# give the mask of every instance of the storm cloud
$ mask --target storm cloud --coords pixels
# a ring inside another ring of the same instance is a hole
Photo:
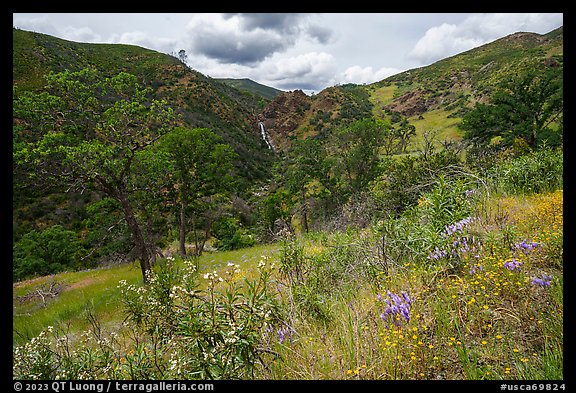
[[[320,42],[325,42],[330,36],[330,30],[319,26],[307,25],[307,14],[282,14],[265,13],[241,14],[199,14],[194,16],[187,25],[187,30],[191,51],[215,60],[221,63],[238,64],[252,66],[277,53],[283,52],[294,45],[305,32]]]

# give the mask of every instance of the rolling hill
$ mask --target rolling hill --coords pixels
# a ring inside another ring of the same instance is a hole
[[[159,98],[165,99],[180,112],[186,124],[192,127],[208,127],[218,134],[235,149],[241,159],[237,163],[241,175],[249,179],[265,178],[270,157],[260,137],[258,126],[254,113],[258,110],[260,97],[245,93],[229,85],[221,83],[186,66],[175,57],[132,45],[79,43],[65,40],[43,34],[13,29],[13,83],[15,95],[24,90],[39,91],[44,85],[43,76],[49,72],[74,71],[93,66],[106,75],[111,76],[123,71],[136,75],[143,84],[153,89]]]
[[[512,34],[481,46],[423,67],[406,71],[369,85],[345,85],[330,87],[310,98],[297,91],[283,93],[274,99],[258,116],[264,122],[273,140],[278,146],[287,147],[291,138],[322,134],[333,127],[364,116],[394,119],[404,118],[416,127],[418,136],[426,130],[437,130],[441,139],[460,139],[460,134],[457,127],[463,115],[477,102],[486,102],[494,88],[505,79],[514,76],[517,72],[542,64],[551,67],[563,67],[563,26],[546,34],[521,32]]]
[[[282,91],[269,86],[264,85],[247,78],[238,79],[230,78],[217,78],[215,79],[235,88],[242,91],[254,94],[268,101],[273,99],[277,96],[282,93]]]

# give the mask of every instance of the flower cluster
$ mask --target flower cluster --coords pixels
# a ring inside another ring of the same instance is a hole
[[[520,243],[518,243],[514,245],[514,249],[517,250],[522,251],[526,256],[530,252],[535,248],[539,246],[539,243],[533,242],[528,242],[527,244],[526,240],[524,240]]]
[[[464,228],[469,224],[473,222],[476,219],[469,217],[466,218],[461,220],[455,223],[446,226],[444,231],[441,235],[446,238],[454,233],[459,232],[463,232]]]
[[[506,268],[511,271],[517,270],[516,271],[520,272],[521,269],[520,269],[524,262],[518,261],[517,262],[515,258],[513,258],[509,261],[507,261],[502,265]]]
[[[483,272],[483,265],[481,264],[477,264],[472,266],[469,268],[469,275],[474,275],[479,272]]]
[[[275,263],[272,262],[271,265],[268,261],[272,258],[271,257],[266,255],[262,255],[260,260],[257,266],[258,269],[262,271],[263,270],[269,269],[273,270],[275,267]]]
[[[550,275],[544,274],[540,277],[542,278],[535,277],[531,279],[532,284],[537,285],[544,287],[550,287],[551,285],[552,276]]]
[[[427,259],[436,261],[446,257],[447,253],[447,252],[436,247],[433,252],[432,252],[428,255]]]
[[[401,326],[403,318],[406,324],[410,319],[410,309],[412,300],[407,292],[403,291],[400,297],[390,291],[387,291],[387,296],[384,300],[386,307],[380,316],[383,321],[387,322],[386,329],[390,328],[388,324],[391,320],[395,326]],[[382,302],[382,296],[378,293],[377,298],[379,302]]]
[[[214,285],[218,282],[222,282],[223,280],[223,278],[219,276],[215,270],[213,272],[204,274],[203,277],[204,279],[208,280],[208,283],[209,287],[214,287]]]

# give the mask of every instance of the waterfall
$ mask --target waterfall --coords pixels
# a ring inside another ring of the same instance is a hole
[[[268,138],[263,122],[259,122],[259,127],[261,132],[262,138],[265,142],[268,148],[272,150],[273,150],[273,148],[271,144],[268,139]]]

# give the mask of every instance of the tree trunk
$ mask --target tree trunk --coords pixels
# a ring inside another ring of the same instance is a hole
[[[148,276],[151,270],[150,259],[150,255],[147,248],[139,225],[134,214],[132,207],[126,195],[119,195],[118,199],[122,206],[127,224],[132,236],[132,239],[135,245],[136,255],[139,259],[144,282],[144,283],[148,284]]]
[[[301,196],[303,201],[302,204],[302,217],[305,233],[309,233],[308,223],[307,210],[307,202],[305,194],[305,192],[302,188],[301,192]]]
[[[186,241],[186,224],[185,213],[187,206],[186,200],[185,197],[182,197],[180,212],[180,216],[179,225],[180,223],[179,232],[180,254],[183,256],[187,255],[186,254],[186,249],[185,245]]]

